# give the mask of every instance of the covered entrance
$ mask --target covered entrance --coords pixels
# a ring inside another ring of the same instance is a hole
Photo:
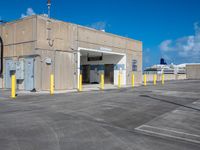
[[[82,74],[82,77],[83,85],[95,85],[99,88],[100,79],[100,75],[104,73],[104,80],[105,84],[113,85],[117,85],[118,83],[118,74],[121,73],[122,77],[122,83],[120,84],[125,85],[126,83],[126,55],[122,53],[118,53],[110,51],[105,51],[93,49],[83,48],[79,48],[78,59],[79,68],[78,69],[78,75]],[[79,82],[79,78],[78,76],[78,80]]]

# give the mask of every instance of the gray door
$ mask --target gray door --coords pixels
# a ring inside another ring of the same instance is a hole
[[[90,83],[90,65],[82,65],[82,71],[83,79],[83,83]]]
[[[105,83],[109,84],[113,84],[114,82],[114,65],[112,64],[105,64]]]
[[[6,62],[5,67],[5,78],[4,76],[5,80],[5,88],[11,88],[11,73],[10,69],[12,61],[13,60],[5,60],[5,64]]]
[[[25,58],[25,78],[24,82],[25,90],[30,91],[34,89],[34,58]]]

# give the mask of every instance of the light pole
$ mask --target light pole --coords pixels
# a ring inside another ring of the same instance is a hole
[[[48,16],[50,19],[50,12],[51,0],[48,0],[47,2],[48,12]]]

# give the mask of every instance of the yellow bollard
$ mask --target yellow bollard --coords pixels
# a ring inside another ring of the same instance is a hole
[[[164,74],[162,74],[162,85],[164,85],[164,82],[165,78]]]
[[[147,84],[147,76],[148,75],[144,74],[144,86],[148,85]]]
[[[153,79],[153,84],[156,85],[157,83],[157,76],[158,75],[154,74]]]
[[[17,76],[13,75],[11,77],[11,98],[16,98],[16,77]]]
[[[80,74],[79,79],[79,89],[78,89],[80,93],[82,90],[82,74]]]
[[[135,85],[135,76],[133,72],[132,74],[132,85],[133,89]]]
[[[52,73],[50,76],[50,94],[53,95],[54,95],[54,75]]]
[[[104,74],[101,74],[100,81],[100,89],[103,90],[104,90]]]
[[[121,88],[121,73],[119,73],[118,76],[118,88]]]

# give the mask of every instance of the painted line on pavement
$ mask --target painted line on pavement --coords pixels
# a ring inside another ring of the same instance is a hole
[[[147,129],[141,129],[144,127],[156,129],[166,131],[173,133],[174,133],[191,136],[195,137],[200,138],[200,135],[193,134],[182,132],[171,130],[160,128],[152,126],[146,125],[142,125],[140,126],[134,129],[136,129],[136,130],[148,133],[152,133],[151,134],[163,136],[173,138],[187,141],[200,144],[200,141],[187,138],[183,137],[176,136],[168,134],[156,132],[157,131],[151,131]]]

